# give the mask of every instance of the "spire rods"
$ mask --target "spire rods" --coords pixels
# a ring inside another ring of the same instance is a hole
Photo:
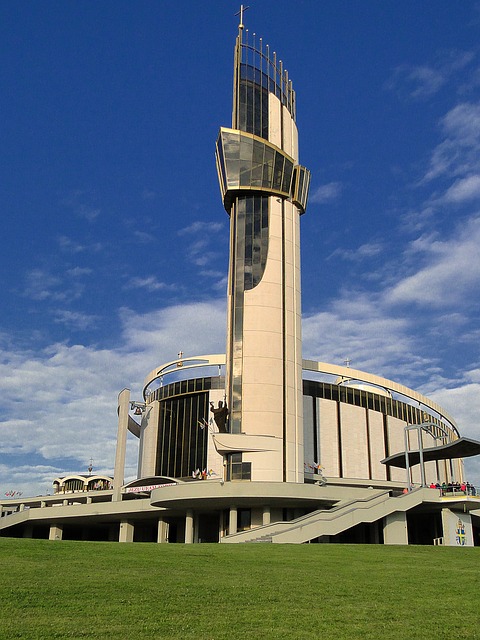
[[[244,29],[243,18],[244,13],[248,8],[249,10],[249,6],[244,6],[243,4],[241,5],[240,6],[240,11],[235,14],[237,17],[239,14],[240,18],[239,27],[239,32],[243,30]]]

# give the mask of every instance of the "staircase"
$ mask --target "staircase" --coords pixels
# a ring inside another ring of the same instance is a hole
[[[425,501],[429,502],[436,499],[428,489],[417,489],[409,493],[396,497],[391,497],[389,491],[372,492],[372,496],[341,503],[331,509],[322,509],[288,522],[278,522],[228,536],[222,539],[222,543],[237,543],[241,542],[256,543],[288,543],[301,544],[321,536],[330,535],[336,535],[360,523],[372,523],[395,512],[406,512]]]

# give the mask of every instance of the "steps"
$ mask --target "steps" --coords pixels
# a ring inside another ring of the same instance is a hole
[[[336,535],[360,523],[371,523],[398,511],[403,512],[411,509],[425,501],[437,500],[428,489],[418,489],[407,494],[392,498],[389,491],[373,491],[371,496],[342,503],[331,509],[322,509],[292,521],[275,523],[228,536],[222,539],[222,543],[237,543],[241,542],[256,543],[287,543],[300,544],[325,535]]]

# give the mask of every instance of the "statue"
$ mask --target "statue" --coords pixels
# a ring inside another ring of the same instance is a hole
[[[218,401],[218,408],[215,408],[213,402],[210,402],[210,411],[213,413],[214,419],[220,433],[228,433],[227,424],[227,420],[229,412],[225,401],[225,405],[222,401]]]

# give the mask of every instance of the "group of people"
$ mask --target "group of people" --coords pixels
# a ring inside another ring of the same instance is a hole
[[[448,482],[450,483],[443,482],[442,484],[436,483],[431,483],[429,488],[439,489],[442,495],[458,493],[462,493],[466,495],[476,496],[476,487],[468,482],[462,481],[464,482]]]

